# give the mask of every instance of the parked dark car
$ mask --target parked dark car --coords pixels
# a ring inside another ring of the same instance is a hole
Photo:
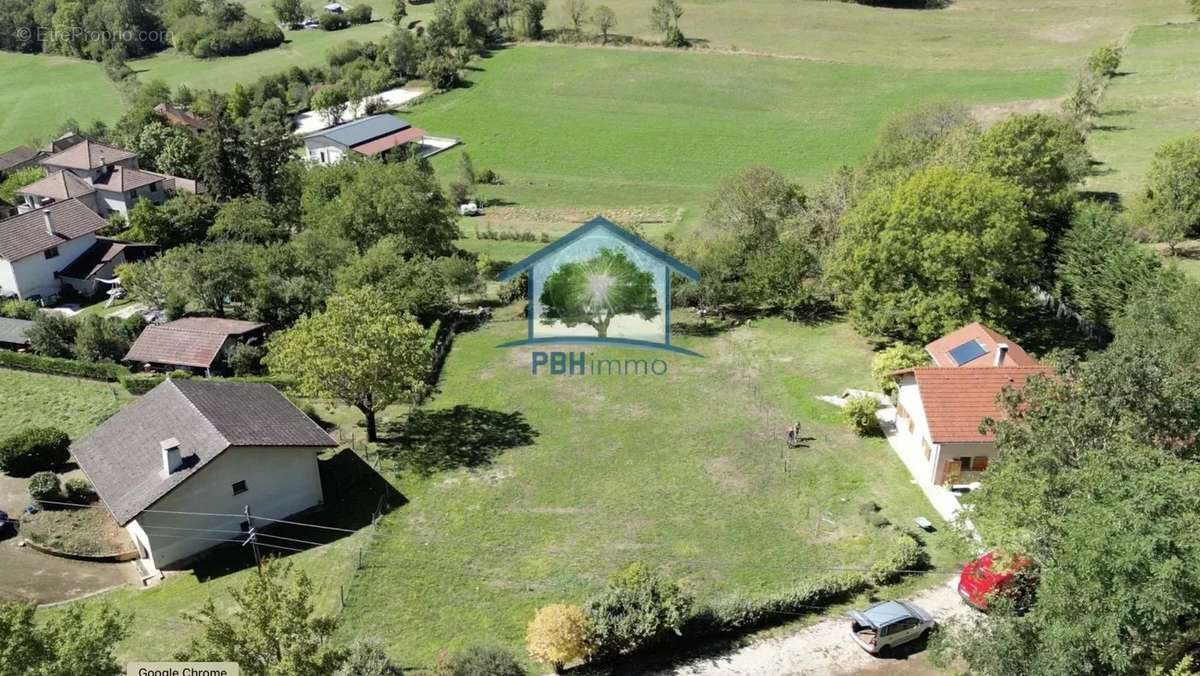
[[[0,538],[3,538],[15,532],[15,526],[14,522],[10,520],[8,515],[5,511],[0,511]]]

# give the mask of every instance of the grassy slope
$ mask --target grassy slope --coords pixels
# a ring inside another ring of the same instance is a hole
[[[1188,19],[1185,3],[1174,0],[1099,0],[1091,3],[1074,0],[956,0],[950,9],[935,11],[891,10],[823,0],[680,0],[685,12],[681,20],[682,30],[691,38],[703,40],[712,48],[746,50],[852,63],[921,68],[1012,70],[1052,68],[1074,69],[1091,48],[1115,39],[1135,25]],[[596,0],[591,5],[607,4],[615,10],[619,23],[614,32],[652,40],[661,38],[650,30],[648,16],[651,3],[641,0]],[[548,25],[566,26],[561,2],[549,2]]]
[[[803,182],[811,184],[839,165],[856,161],[870,146],[880,121],[897,110],[931,99],[989,102],[1059,96],[1068,82],[1066,71],[1031,71],[1013,75],[968,71],[915,71],[742,56],[561,47],[516,47],[484,60],[470,88],[439,96],[416,108],[408,117],[432,133],[462,137],[478,168],[493,168],[507,183],[486,193],[526,206],[597,207],[656,204],[687,206],[702,204],[718,179],[753,163],[770,165]],[[440,155],[435,163],[446,177],[456,175],[457,151]]]
[[[58,377],[0,368],[0,391],[4,404],[0,409],[0,430],[7,432],[34,426],[54,426],[62,429],[73,439],[79,438],[117,411],[129,399],[123,389],[117,386],[89,380]]]
[[[1100,174],[1089,182],[1091,189],[1117,192],[1127,199],[1139,190],[1155,149],[1163,143],[1186,135],[1200,133],[1200,27],[1200,22],[1181,25],[1144,27],[1137,30],[1128,46],[1122,68],[1125,74],[1114,79],[1107,90],[1099,129],[1091,135],[1093,154],[1104,163]]]
[[[37,142],[48,136],[71,116],[84,125],[96,120],[112,121],[121,113],[123,103],[115,87],[106,77],[98,64],[55,56],[29,55],[0,52],[0,153],[18,144]]]
[[[508,449],[489,466],[441,473],[424,480],[406,472],[398,483],[411,502],[385,518],[381,538],[350,597],[341,629],[345,637],[380,633],[393,654],[407,664],[428,664],[439,650],[479,641],[500,641],[519,650],[524,626],[537,606],[556,601],[578,602],[602,585],[607,576],[635,559],[664,567],[705,600],[729,591],[756,594],[811,578],[829,566],[870,564],[881,533],[866,526],[856,511],[861,501],[876,500],[890,517],[904,524],[931,511],[883,440],[854,438],[833,408],[814,396],[869,384],[869,349],[842,323],[809,328],[771,320],[713,338],[683,338],[678,342],[705,355],[703,359],[670,356],[667,377],[533,378],[527,350],[496,350],[500,342],[523,335],[524,323],[510,307],[482,331],[459,336],[433,410],[464,404],[502,413],[518,412],[537,435],[532,445]],[[783,473],[783,429],[799,418],[813,448],[789,452],[789,473]],[[458,453],[479,453],[480,439],[495,439],[501,430],[485,428],[451,431],[471,440]],[[941,534],[930,538],[937,564],[950,564]],[[815,520],[826,509],[834,524],[815,533]],[[623,357],[621,353],[604,348],[600,357]],[[629,352],[628,357],[653,358],[653,354]]]

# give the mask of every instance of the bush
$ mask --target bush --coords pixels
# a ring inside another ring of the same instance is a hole
[[[27,300],[13,300],[0,301],[0,317],[2,317],[25,320],[32,320],[38,315],[39,311],[37,304]]]
[[[400,668],[392,664],[384,651],[377,641],[371,640],[356,640],[350,647],[338,669],[334,672],[332,676],[402,676],[403,672]]]
[[[236,376],[251,376],[260,374],[263,370],[262,360],[266,353],[265,349],[260,345],[254,345],[240,342],[233,345],[228,351],[226,359],[229,367]]]
[[[856,396],[846,401],[843,407],[843,414],[858,436],[867,436],[877,433],[879,429],[878,420],[875,414],[879,407],[879,403],[874,398],[867,396]]]
[[[32,351],[41,356],[66,359],[73,356],[75,340],[79,324],[72,318],[56,313],[40,313],[33,319],[33,326],[29,328],[27,335]]]
[[[554,604],[539,609],[534,618],[527,627],[526,636],[527,649],[533,659],[549,665],[557,672],[565,664],[590,655],[588,622],[582,609],[575,605]]]
[[[643,563],[634,563],[613,577],[604,591],[587,601],[586,612],[591,631],[591,642],[597,654],[611,656],[626,653],[657,644],[672,634],[678,634],[692,606],[692,600],[675,582],[663,578]]]
[[[335,31],[344,29],[350,27],[350,21],[345,15],[337,14],[329,12],[325,12],[319,16],[318,21],[321,29],[327,31]]]
[[[41,503],[45,501],[59,501],[63,496],[60,481],[57,475],[49,471],[42,471],[33,475],[28,482],[28,491],[31,498],[35,501]]]
[[[116,381],[123,375],[129,373],[128,369],[116,363],[95,363],[41,356],[23,353],[0,351],[0,366],[22,370],[59,375],[72,376],[105,381]]]
[[[491,169],[484,169],[478,173],[476,179],[477,183],[489,185],[501,185],[503,182],[499,175]]]
[[[66,480],[64,484],[64,491],[67,501],[83,504],[89,504],[97,500],[98,496],[92,485],[86,479],[79,477],[73,477]]]
[[[1092,52],[1088,59],[1087,65],[1089,70],[1098,77],[1110,78],[1116,74],[1122,59],[1123,49],[1117,44],[1110,44],[1098,48]]]
[[[156,387],[165,380],[165,376],[157,374],[128,374],[120,377],[119,381],[123,388],[131,394],[136,396],[144,394]]]
[[[28,476],[36,472],[53,469],[67,462],[70,458],[70,439],[66,433],[54,428],[32,428],[11,435],[0,441],[0,470],[15,476]]]
[[[876,354],[872,363],[872,375],[884,393],[890,395],[894,394],[899,386],[890,374],[895,371],[924,365],[929,361],[927,353],[919,347],[897,342],[890,347]]]
[[[440,659],[435,669],[435,676],[525,676],[527,672],[514,655],[506,649],[496,646],[472,646]]]
[[[365,4],[358,4],[348,10],[345,15],[349,22],[356,25],[370,23],[372,19],[373,10],[372,6]]]

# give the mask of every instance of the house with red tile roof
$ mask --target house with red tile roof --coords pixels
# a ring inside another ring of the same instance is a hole
[[[973,483],[996,457],[994,434],[981,428],[987,419],[1000,420],[1005,415],[998,400],[1006,389],[1020,389],[1032,377],[1051,374],[1051,369],[1040,364],[1013,341],[985,326],[977,323],[968,325],[929,344],[926,348],[933,360],[933,366],[904,369],[893,374],[898,384],[896,418],[898,432],[909,436],[920,448],[927,466],[925,478],[935,484]]]
[[[260,338],[265,325],[261,323],[212,317],[188,317],[164,324],[148,326],[131,347],[124,360],[146,370],[169,371],[179,369],[207,375],[222,369],[226,353],[237,342],[255,342]]]

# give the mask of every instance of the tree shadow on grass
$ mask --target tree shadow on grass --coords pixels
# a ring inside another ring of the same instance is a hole
[[[507,413],[466,405],[459,405],[449,409],[414,411],[404,423],[390,426],[383,431],[387,442],[381,449],[381,454],[395,462],[400,468],[425,476],[460,467],[470,468],[490,464],[497,455],[508,449],[531,445],[538,434],[525,420],[520,412]]]

